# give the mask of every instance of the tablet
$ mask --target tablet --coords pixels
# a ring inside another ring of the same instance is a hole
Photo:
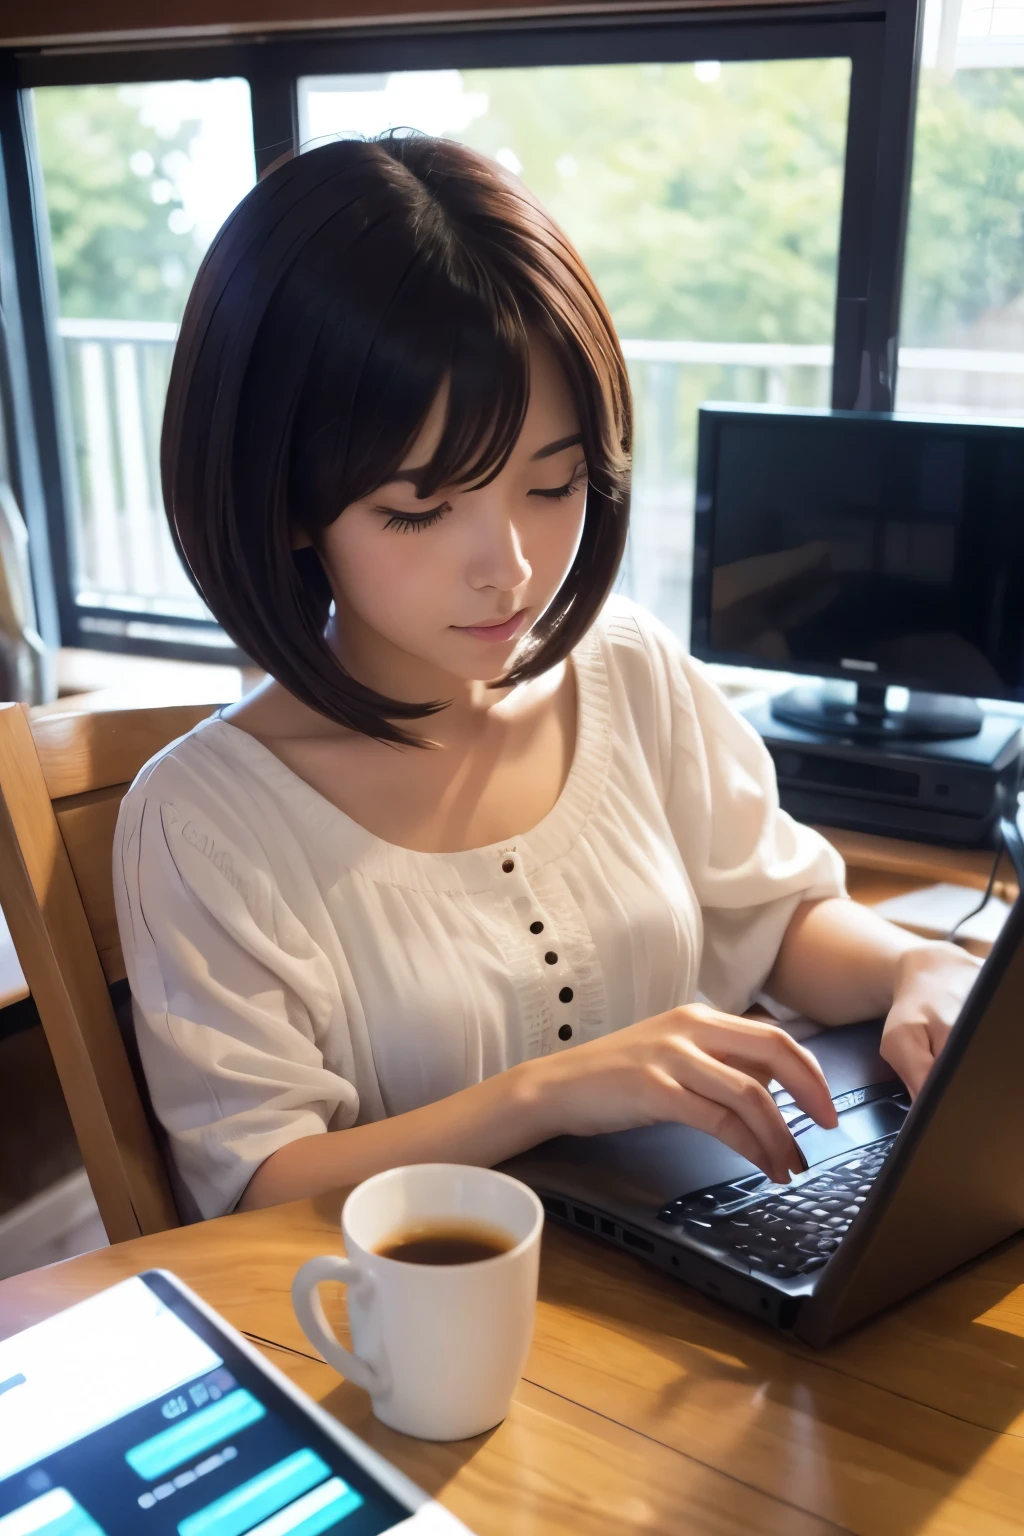
[[[468,1529],[300,1391],[175,1276],[156,1269],[122,1282],[0,1343],[0,1536],[322,1536],[369,1536],[392,1531],[408,1536],[453,1536]]]

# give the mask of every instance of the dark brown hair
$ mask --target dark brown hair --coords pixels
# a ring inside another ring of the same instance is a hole
[[[346,507],[386,483],[400,465],[446,377],[450,388],[446,426],[419,488],[424,497],[443,487],[487,484],[505,465],[522,428],[529,395],[528,328],[545,335],[561,361],[579,413],[590,482],[583,535],[574,564],[505,684],[536,677],[569,654],[591,625],[613,584],[627,536],[631,410],[625,365],[609,314],[574,248],[526,188],[486,158],[455,143],[414,134],[332,142],[289,160],[266,176],[232,213],[207,253],[187,303],[172,367],[160,445],[163,492],[173,540],[202,599],[235,643],[296,697],[329,719],[384,741],[415,740],[392,721],[422,718],[445,706],[387,699],[345,673],[324,637],[332,594],[315,548],[292,551],[293,530],[302,529],[313,539]]]

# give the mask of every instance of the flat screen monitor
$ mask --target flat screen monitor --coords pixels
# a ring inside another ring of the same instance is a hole
[[[692,648],[700,658],[940,694],[1024,701],[1024,424],[953,421],[869,413],[706,405],[699,412]]]

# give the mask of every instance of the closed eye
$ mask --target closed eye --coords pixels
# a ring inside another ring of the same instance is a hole
[[[567,499],[574,494],[587,483],[587,468],[585,464],[581,464],[576,469],[571,479],[565,484],[560,487],[531,490],[528,495],[553,500]]]
[[[384,525],[385,530],[393,527],[403,532],[419,531],[436,523],[451,510],[451,504],[445,501],[434,508],[419,514],[406,514],[384,507],[378,507],[373,510],[388,516],[388,520]]]
[[[401,532],[418,531],[436,524],[451,510],[451,503],[446,501],[432,509],[418,514],[402,513],[392,508],[378,506],[373,509],[386,517],[384,529],[394,528]],[[540,488],[529,491],[528,495],[550,500],[561,500],[569,498],[587,484],[587,466],[584,462],[578,466],[570,480],[563,485],[552,488]]]

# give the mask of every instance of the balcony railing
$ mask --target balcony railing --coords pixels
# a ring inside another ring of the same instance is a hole
[[[174,550],[163,513],[159,469],[160,427],[177,327],[167,322],[60,319],[75,436],[80,511],[75,535],[78,595],[82,602],[197,616],[204,612]]]
[[[204,612],[174,552],[161,506],[158,438],[177,326],[162,322],[62,318],[58,326],[65,353],[76,441],[80,509],[76,531],[78,596],[91,604],[180,616],[201,616]],[[641,340],[623,341],[637,403],[637,433],[631,542],[620,585],[685,633],[688,624],[692,539],[694,424],[697,405],[710,398],[792,405],[826,405],[829,399],[832,347],[825,345]],[[899,409],[944,414],[1018,416],[1024,413],[1024,352],[901,348]]]

